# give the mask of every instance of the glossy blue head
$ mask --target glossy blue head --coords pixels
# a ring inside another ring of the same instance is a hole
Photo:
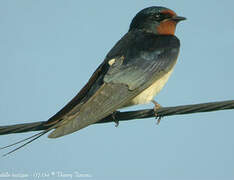
[[[149,7],[142,10],[138,13],[136,15],[131,22],[129,31],[136,29],[141,30],[143,30],[147,32],[151,32],[157,34],[174,34],[176,26],[176,24],[180,21],[185,20],[186,18],[178,16],[175,12],[170,9],[164,7],[156,6],[152,6],[154,7]]]

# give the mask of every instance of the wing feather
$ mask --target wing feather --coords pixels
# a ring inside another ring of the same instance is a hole
[[[117,109],[121,107],[127,101],[128,101],[133,98],[135,93],[130,91],[129,90],[127,86],[123,84],[120,84],[104,83],[92,97],[81,107],[80,111],[76,113],[71,116],[67,117],[67,121],[64,121],[64,124],[60,124],[60,126],[49,135],[49,138],[56,138],[74,132],[94,123],[104,118],[115,111]]]

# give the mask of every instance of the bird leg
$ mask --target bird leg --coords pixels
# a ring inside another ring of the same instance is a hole
[[[162,117],[161,116],[157,116],[159,115],[155,112],[162,107],[161,105],[154,100],[152,100],[152,102],[154,105],[154,112],[157,120],[157,124],[158,126],[160,122]]]
[[[112,118],[115,123],[115,127],[118,127],[119,126],[119,122],[117,118],[116,120],[116,113],[119,111],[114,111],[116,112],[113,112],[111,116],[112,116]]]

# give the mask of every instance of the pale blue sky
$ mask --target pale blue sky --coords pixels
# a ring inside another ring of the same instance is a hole
[[[0,125],[12,124],[46,120],[64,106],[83,86],[111,48],[127,31],[131,20],[138,11],[146,7],[158,5],[167,7],[176,11],[178,15],[185,16],[188,20],[178,25],[176,34],[181,41],[181,49],[179,59],[174,72],[167,84],[156,99],[162,106],[168,106],[234,99],[234,68],[234,20],[233,1],[202,0],[190,1],[185,0],[145,1],[122,0],[116,1],[110,1],[40,0],[36,1],[16,0],[1,0],[0,5],[0,80],[1,84],[0,93]],[[0,159],[0,173],[25,173],[31,176],[35,173],[50,173],[60,171],[67,173],[72,173],[76,171],[92,175],[93,179],[137,179],[187,180],[208,179],[217,180],[222,179],[229,180],[234,179],[234,120],[234,111],[221,111],[217,112],[165,117],[158,127],[154,118],[120,123],[118,128],[114,128],[114,123],[91,126],[73,134],[57,139],[49,139],[45,136],[10,156]],[[34,133],[0,136],[0,147],[29,136]],[[139,106],[131,109],[152,108],[152,104],[145,106]],[[47,179],[56,179],[54,176]]]

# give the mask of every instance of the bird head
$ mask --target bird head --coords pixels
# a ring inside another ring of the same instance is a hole
[[[164,7],[152,6],[154,7],[149,7],[142,10],[138,13],[136,15],[131,22],[129,31],[134,30],[134,29],[141,30],[152,33],[163,35],[174,35],[177,23],[181,21],[187,19],[184,17],[178,16],[175,12],[170,9]]]

